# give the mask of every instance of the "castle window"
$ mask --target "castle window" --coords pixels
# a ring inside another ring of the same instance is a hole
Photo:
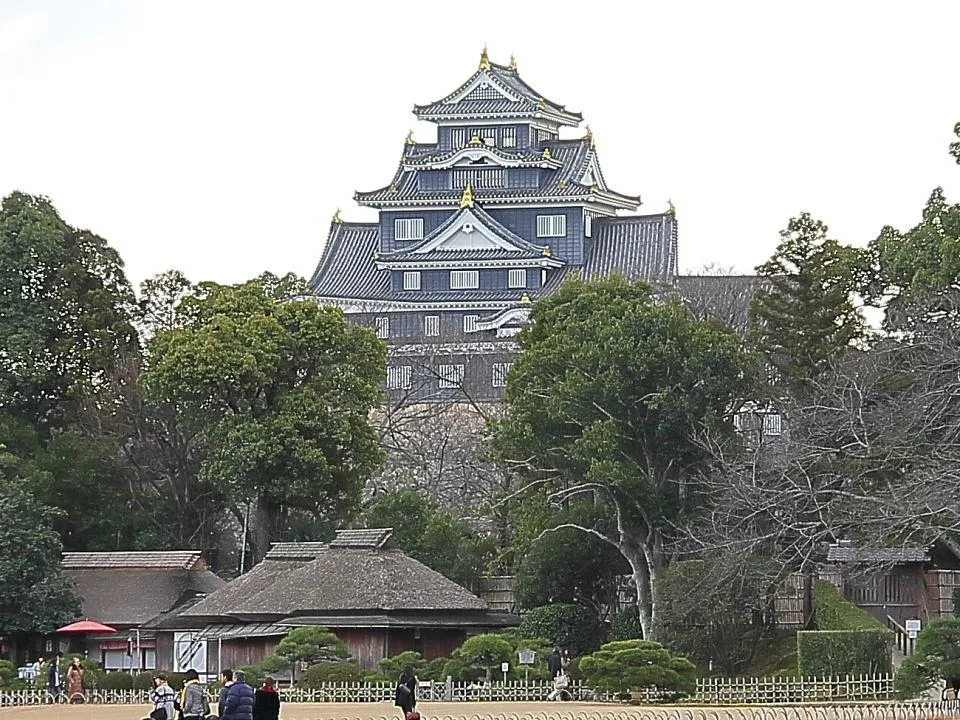
[[[763,417],[763,434],[770,436],[778,436],[782,434],[782,418],[780,414],[765,414]]]
[[[387,378],[386,383],[387,389],[410,389],[411,385],[412,370],[412,366],[401,366],[397,367],[391,367],[387,368]]]
[[[460,364],[456,365],[439,365],[439,388],[444,389],[456,388],[461,385],[464,375],[464,365]]]
[[[462,127],[456,127],[451,129],[451,145],[453,149],[459,149],[466,146],[468,138],[467,133],[467,129]]]
[[[376,337],[379,339],[385,339],[389,337],[389,330],[390,326],[389,317],[376,317]]]
[[[537,218],[537,237],[564,237],[566,234],[566,215],[539,215]]]
[[[453,186],[458,188],[464,187],[469,183],[475,188],[496,188],[503,187],[503,171],[499,168],[491,168],[487,169],[454,169],[453,174]]]
[[[584,233],[585,237],[591,237],[592,233],[592,215],[586,214],[584,218]]]
[[[403,290],[412,290],[416,291],[421,289],[421,273],[418,271],[405,271],[403,274]]]
[[[502,143],[503,147],[516,147],[516,128],[512,127],[504,127],[502,131],[502,136],[503,138]]]
[[[395,239],[399,241],[419,240],[423,239],[423,218],[408,218],[406,219],[395,219]]]
[[[479,273],[475,270],[469,270],[465,271],[450,271],[450,290],[465,289],[477,289],[479,286]]]
[[[508,288],[525,288],[527,284],[527,273],[525,269],[510,269],[508,273]]]
[[[492,387],[505,387],[507,383],[507,377],[511,367],[512,367],[512,363],[494,363],[492,366]]]
[[[473,333],[477,331],[477,323],[480,317],[476,315],[465,315],[463,318],[463,329],[464,333]]]
[[[440,335],[440,316],[425,316],[424,335],[428,337],[436,337]]]

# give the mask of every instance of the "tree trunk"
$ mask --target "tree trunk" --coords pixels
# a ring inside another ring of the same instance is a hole
[[[661,540],[659,533],[653,532],[652,537],[653,543],[640,543],[634,548],[622,542],[618,547],[621,553],[630,565],[636,589],[638,614],[644,640],[655,640],[658,611],[658,603],[656,595],[656,589],[665,567],[664,555],[660,546]]]
[[[269,550],[271,543],[279,540],[283,515],[283,509],[280,504],[260,494],[251,510],[248,531],[248,540],[250,547],[251,567],[261,562]]]

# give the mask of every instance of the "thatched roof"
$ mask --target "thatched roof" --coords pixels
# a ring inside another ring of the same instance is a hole
[[[159,615],[170,611],[200,594],[214,593],[227,583],[205,568],[198,552],[173,552],[169,553],[65,553],[62,565],[65,574],[76,582],[74,592],[82,601],[81,615],[112,626],[138,626]]]
[[[401,552],[386,546],[387,535],[371,533],[362,536],[355,534],[343,536],[328,544],[277,544],[262,562],[251,571],[186,611],[183,616],[261,619],[309,615],[380,612],[397,610],[455,612],[488,610],[486,603],[462,587]]]

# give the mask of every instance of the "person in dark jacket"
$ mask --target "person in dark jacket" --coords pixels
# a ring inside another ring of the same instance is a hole
[[[225,702],[229,688],[233,683],[233,671],[228,668],[221,671],[221,681],[222,685],[218,699],[218,717],[223,717],[225,713]]]
[[[561,654],[561,650],[559,646],[555,646],[552,653],[547,660],[548,669],[551,679],[552,679],[563,673],[563,659]]]
[[[263,686],[255,691],[255,695],[253,709],[253,720],[278,720],[280,708],[280,699],[275,687],[275,681],[273,677],[267,676],[264,680]]]
[[[404,669],[398,681],[395,699],[395,706],[400,707],[405,719],[407,714],[413,712],[416,705],[416,693],[418,682],[411,665],[407,665]]]
[[[224,705],[224,713],[221,720],[253,720],[254,692],[253,688],[245,682],[245,674],[241,671],[235,671],[234,676],[234,681],[228,690]]]

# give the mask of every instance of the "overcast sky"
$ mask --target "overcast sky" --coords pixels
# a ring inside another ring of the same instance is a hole
[[[514,52],[522,77],[546,97],[582,113],[593,129],[607,182],[616,190],[644,197],[642,212],[661,212],[672,197],[680,221],[680,268],[691,271],[712,261],[747,272],[769,255],[789,217],[806,209],[825,221],[840,241],[864,245],[887,223],[906,229],[916,222],[930,190],[943,184],[952,200],[960,201],[960,170],[946,152],[960,114],[960,2],[604,2],[574,3],[472,2],[262,2],[61,0],[0,0],[0,196],[16,189],[49,196],[69,223],[96,231],[121,252],[133,282],[170,268],[182,269],[192,280],[241,281],[267,270],[310,275],[320,256],[332,213],[339,207],[348,221],[375,217],[352,203],[353,191],[379,188],[391,182],[408,128],[420,142],[434,139],[433,126],[415,124],[410,109],[446,95],[473,73],[485,43],[493,61],[506,63]]]

